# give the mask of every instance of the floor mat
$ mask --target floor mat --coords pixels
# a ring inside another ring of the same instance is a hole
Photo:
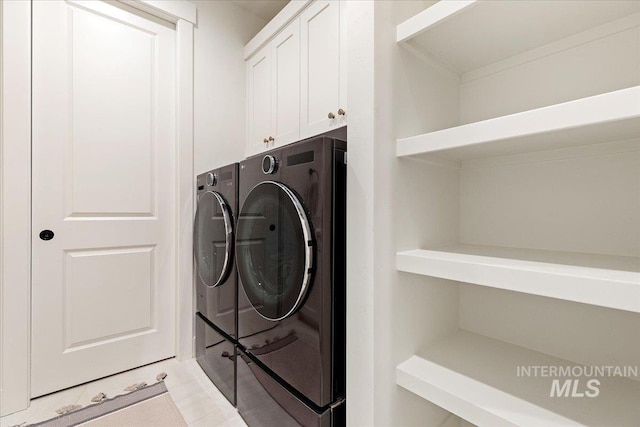
[[[105,400],[100,403],[67,413],[43,422],[29,425],[28,427],[59,427],[82,426],[90,427],[123,426],[170,426],[182,427],[187,425],[175,404],[168,393],[165,383],[161,381],[153,385],[140,388],[130,393]]]

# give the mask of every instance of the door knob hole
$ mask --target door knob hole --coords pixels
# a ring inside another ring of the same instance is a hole
[[[54,236],[54,232],[50,230],[44,230],[40,232],[39,236],[42,240],[47,241],[53,239]]]

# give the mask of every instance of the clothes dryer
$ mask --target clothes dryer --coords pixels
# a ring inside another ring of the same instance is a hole
[[[202,368],[232,404],[236,404],[235,383],[235,340],[237,336],[237,273],[234,260],[234,235],[238,198],[238,163],[200,174],[197,178],[197,208],[194,227],[194,253],[196,268],[196,289],[197,303],[196,326],[196,357]]]
[[[239,211],[236,238],[236,260],[239,276],[238,342],[246,352],[245,364],[258,379],[265,376],[255,374],[262,371],[310,409],[325,420],[327,408],[338,408],[345,403],[345,364],[346,170],[346,142],[331,138],[317,137],[252,157],[240,163],[239,196],[241,207]],[[238,386],[239,411],[243,414],[253,413],[250,387]],[[264,425],[278,425],[278,420],[265,420]],[[288,404],[278,401],[279,406]]]

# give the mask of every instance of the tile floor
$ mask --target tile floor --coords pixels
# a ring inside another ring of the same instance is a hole
[[[151,384],[156,383],[156,375],[162,372],[168,373],[165,382],[170,395],[189,426],[198,427],[242,427],[246,425],[235,409],[210,381],[194,359],[179,363],[173,358],[69,389],[33,400],[29,409],[0,418],[0,427],[7,427],[38,422],[57,416],[56,410],[66,405],[78,404],[84,406],[91,404],[91,398],[101,392],[106,393],[109,398],[126,393],[123,389],[135,383],[144,382]]]

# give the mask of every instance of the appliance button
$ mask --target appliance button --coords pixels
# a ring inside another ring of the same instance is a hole
[[[274,156],[270,155],[265,155],[262,162],[262,170],[264,174],[272,174],[276,172],[278,164],[277,160]]]

